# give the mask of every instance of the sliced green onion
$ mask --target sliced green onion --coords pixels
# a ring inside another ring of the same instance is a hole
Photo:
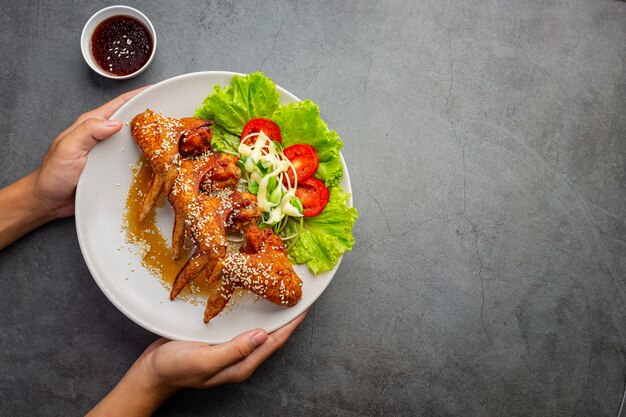
[[[276,189],[278,185],[278,181],[276,177],[270,177],[268,181],[268,184],[267,189],[269,193],[271,193]]]
[[[264,167],[262,162],[258,162],[255,167],[261,174],[261,175],[265,176],[267,174],[268,170],[266,167]]]
[[[275,189],[269,194],[268,201],[269,201],[274,204],[279,204],[283,194],[281,188],[279,187],[275,187]],[[274,179],[273,176],[272,179]]]
[[[247,179],[248,179],[248,173],[246,169],[245,163],[241,160],[238,160],[236,163],[237,167],[239,167],[242,175],[242,178]]]
[[[258,192],[258,187],[259,189],[258,183],[254,182],[255,181],[250,181],[248,184],[248,188],[249,192],[253,194],[257,194]]]
[[[290,202],[302,215],[303,210],[303,206],[301,201],[300,198],[296,197],[295,197],[290,200]]]

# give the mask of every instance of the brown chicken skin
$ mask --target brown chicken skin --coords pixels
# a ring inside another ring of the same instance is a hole
[[[203,321],[208,322],[222,311],[229,301],[235,289],[242,288],[250,291],[276,304],[289,307],[297,304],[302,295],[302,282],[295,272],[287,257],[284,245],[281,239],[269,229],[261,230],[255,226],[249,226],[246,235],[247,245],[243,247],[241,252],[230,254],[218,262],[209,278],[209,282],[219,282],[208,298]]]
[[[150,110],[146,110],[131,120],[131,134],[148,159],[152,168],[152,179],[148,190],[143,199],[140,214],[140,220],[144,219],[149,212],[154,208],[158,199],[161,194],[168,195],[178,174],[178,170],[181,160],[179,149],[180,144],[186,145],[187,154],[197,155],[210,149],[210,142],[211,134],[207,132],[210,124],[200,118],[188,118],[178,119],[164,117]],[[188,143],[185,138],[190,138]],[[192,149],[192,144],[197,146]]]
[[[221,153],[212,153],[210,122],[195,118],[176,119],[162,116],[148,109],[135,117],[131,123],[131,134],[146,156],[152,168],[153,175],[149,190],[142,202],[141,218],[145,217],[154,207],[159,196],[165,193],[176,214],[172,240],[174,256],[178,257],[187,236],[191,237],[195,245],[195,251],[178,274],[172,286],[170,296],[172,300],[198,276],[214,283],[205,312],[205,323],[222,311],[236,288],[245,288],[279,305],[292,306],[300,300],[302,282],[295,272],[287,257],[283,243],[271,230],[261,230],[256,227],[261,214],[253,194],[239,192],[234,189],[239,181],[241,173],[236,165],[237,157]],[[246,232],[246,245],[240,253],[227,254],[227,232]]]

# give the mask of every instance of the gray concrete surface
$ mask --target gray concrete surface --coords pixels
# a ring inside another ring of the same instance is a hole
[[[126,82],[111,82],[91,72],[80,56],[79,35],[85,20],[108,2],[4,2],[0,15],[1,132],[0,186],[7,185],[37,167],[50,141],[80,113],[126,90],[183,73],[204,70],[263,71],[288,90],[319,103],[326,121],[342,136],[360,218],[355,228],[356,249],[346,256],[337,275],[288,344],[245,383],[206,391],[184,391],[167,402],[157,415],[278,416],[462,416],[616,416],[624,387],[626,360],[626,3],[615,1],[388,1],[377,2],[217,1],[209,2],[129,1],[150,16],[159,34],[158,52],[152,67],[140,77]],[[155,336],[126,319],[101,293],[83,263],[72,218],[47,224],[0,253],[0,415],[82,415],[108,391]]]

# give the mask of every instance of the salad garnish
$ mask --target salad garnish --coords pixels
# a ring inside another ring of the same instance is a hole
[[[260,228],[271,227],[275,233],[285,240],[290,240],[297,236],[302,225],[303,207],[300,199],[296,197],[297,179],[294,166],[282,151],[282,147],[279,142],[272,140],[262,130],[258,133],[251,133],[243,138],[238,148],[240,158],[237,163],[242,173],[241,190],[257,195],[257,204],[262,213]],[[282,232],[290,218],[296,219],[299,226],[296,232],[286,237]],[[286,174],[292,172],[292,177]],[[290,180],[295,176],[294,181]]]
[[[357,209],[348,206],[349,197],[339,185],[344,170],[339,152],[343,144],[337,133],[329,129],[320,116],[319,107],[310,100],[280,105],[280,95],[274,83],[262,73],[258,72],[243,76],[233,76],[228,87],[215,86],[213,91],[196,111],[196,117],[214,121],[212,143],[214,150],[240,156],[238,162],[243,178],[240,185],[243,190],[257,195],[257,202],[263,213],[260,228],[270,228],[285,241],[290,259],[293,263],[306,263],[315,274],[332,269],[342,254],[352,249],[355,241],[351,230],[358,215]]]

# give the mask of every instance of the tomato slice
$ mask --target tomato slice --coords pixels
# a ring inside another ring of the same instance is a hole
[[[312,217],[321,213],[327,205],[329,198],[329,191],[322,182],[314,178],[310,178],[303,183],[299,183],[295,193],[298,198],[302,201],[304,217]]]
[[[280,130],[277,124],[271,120],[263,118],[255,118],[247,122],[243,130],[240,138],[243,139],[250,134],[254,133],[258,133],[262,131],[273,141],[281,142],[281,135]]]
[[[295,144],[284,149],[283,152],[286,157],[292,162],[297,174],[298,183],[304,182],[313,176],[319,166],[319,159],[316,151],[313,146],[306,144]],[[286,172],[291,184],[294,185],[294,179],[293,170],[290,169]],[[287,178],[283,177],[283,183],[287,185]]]

